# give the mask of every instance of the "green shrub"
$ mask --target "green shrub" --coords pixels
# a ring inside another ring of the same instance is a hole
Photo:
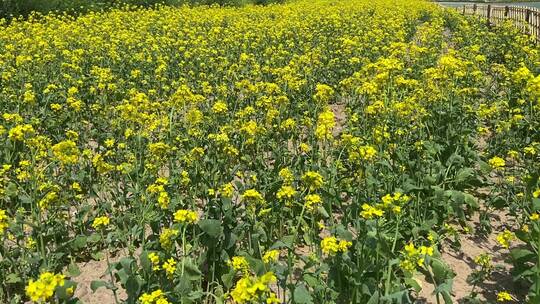
[[[273,3],[281,3],[285,0],[0,0],[0,18],[10,18],[20,16],[28,16],[31,12],[36,12],[44,14],[55,11],[62,12],[66,12],[76,14],[80,14],[95,10],[106,9],[126,4],[149,7],[157,4],[176,5],[180,5],[184,4],[193,5],[205,5],[216,4],[224,6],[240,6],[252,3],[260,5],[265,5]]]

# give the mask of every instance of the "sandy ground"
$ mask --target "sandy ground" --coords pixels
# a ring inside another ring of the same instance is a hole
[[[111,304],[116,302],[112,291],[103,287],[96,290],[96,292],[92,292],[90,285],[92,281],[99,280],[110,281],[110,276],[107,272],[107,264],[105,259],[98,261],[91,261],[78,264],[81,274],[73,279],[78,283],[75,293],[75,297],[77,297],[85,304]],[[120,301],[128,298],[125,292],[119,284],[117,284],[118,289],[117,292],[117,296]],[[123,256],[120,255],[110,259],[111,263],[119,261]]]
[[[458,252],[449,247],[451,246],[444,246],[442,254],[442,258],[452,269],[456,275],[454,278],[452,299],[454,303],[467,303],[465,299],[471,292],[472,287],[467,281],[467,277],[472,273],[475,268],[474,258],[483,253],[487,253],[492,256],[493,264],[497,266],[489,279],[474,290],[479,294],[479,299],[483,301],[496,302],[497,292],[504,291],[508,291],[516,297],[520,303],[524,303],[524,295],[527,292],[521,287],[515,285],[510,274],[511,269],[511,265],[504,260],[508,255],[508,249],[502,248],[496,240],[497,235],[506,228],[510,228],[513,223],[506,217],[504,213],[498,211],[491,214],[490,220],[493,230],[489,235],[482,237],[473,234],[467,235],[463,235],[461,239],[461,248]],[[419,294],[419,299],[417,303],[437,303],[436,298],[433,294],[434,286],[421,278],[419,278],[422,282],[423,289]],[[473,227],[478,225],[478,219],[472,220]],[[519,242],[513,242],[512,247],[520,246]]]

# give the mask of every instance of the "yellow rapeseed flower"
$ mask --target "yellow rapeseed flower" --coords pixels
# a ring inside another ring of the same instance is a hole
[[[496,157],[491,158],[488,162],[490,166],[494,169],[500,169],[505,167],[505,160],[499,157],[495,156]]]
[[[319,173],[315,171],[308,171],[302,176],[302,180],[310,190],[316,190],[322,187],[324,183],[323,176]]]
[[[175,222],[184,223],[195,223],[198,219],[198,214],[194,211],[181,209],[176,211],[173,216]]]
[[[329,86],[325,84],[317,84],[315,90],[316,94],[312,97],[317,101],[322,102],[324,103],[329,102],[332,98],[334,94],[334,89]]]
[[[244,274],[250,273],[249,272],[249,264],[246,258],[241,256],[236,256],[229,260],[228,262],[229,266],[230,266],[236,271],[238,271]]]
[[[145,293],[139,297],[139,301],[143,304],[170,304],[170,303],[167,299],[165,293],[160,289],[159,289],[149,293]]]
[[[97,230],[106,228],[109,225],[110,221],[109,217],[105,216],[101,216],[103,217],[98,217],[93,220],[92,227]]]
[[[316,137],[320,140],[323,140],[332,139],[333,137],[332,131],[335,126],[335,121],[334,114],[331,110],[327,110],[319,114],[317,125],[315,132]]]
[[[264,253],[262,260],[263,258],[264,263],[269,264],[267,263],[275,262],[278,260],[279,256],[279,251],[277,250],[270,250]]]
[[[309,194],[304,197],[305,204],[306,210],[311,211],[315,210],[316,206],[320,205],[322,202],[322,201],[321,197],[317,194]]]
[[[58,143],[52,147],[53,154],[57,160],[64,164],[68,165],[77,163],[79,158],[80,152],[75,142],[71,140],[67,140]]]
[[[161,269],[159,262],[160,264],[160,259],[158,254],[154,252],[152,252],[148,254],[148,258],[152,264],[152,268],[155,272],[156,271]]]
[[[177,263],[173,258],[169,258],[166,262],[163,263],[162,268],[166,273],[169,278],[172,278],[176,270],[176,267]]]
[[[515,234],[510,231],[506,229],[504,231],[497,236],[497,240],[502,247],[508,249],[510,245],[510,242],[515,239]]]
[[[341,252],[343,253],[347,251],[350,246],[352,246],[352,242],[344,240],[340,240],[333,236],[332,236],[324,238],[321,242],[321,248],[323,253],[331,256]]]
[[[360,213],[361,216],[366,219],[371,219],[379,217],[382,217],[384,214],[384,210],[378,208],[374,206],[372,206],[366,203],[365,202],[362,206],[362,210]]]
[[[9,218],[7,215],[7,214],[6,210],[0,209],[0,235],[2,235],[3,234],[5,229],[8,227],[9,223]]]
[[[287,185],[283,185],[278,191],[276,195],[277,199],[283,201],[289,201],[293,199],[297,192],[296,191],[293,187]]]
[[[268,272],[260,277],[243,276],[236,284],[230,295],[234,302],[238,304],[255,303],[264,303],[271,304],[276,303],[277,297],[270,289],[269,284],[273,283],[277,280],[273,272]]]
[[[64,285],[64,275],[60,274],[56,274],[49,272],[41,273],[39,277],[36,281],[32,280],[31,279],[26,287],[26,295],[34,302],[45,302],[52,298],[54,294],[56,287]]]
[[[161,247],[167,250],[169,250],[173,248],[174,242],[174,238],[178,235],[179,231],[174,229],[166,228],[165,227],[159,237],[159,241],[161,245]]]
[[[242,194],[241,198],[243,202],[251,204],[255,204],[264,202],[264,199],[261,193],[258,191],[254,189],[248,189]]]
[[[8,136],[10,140],[15,141],[22,141],[28,138],[33,136],[35,133],[33,126],[29,124],[24,124],[26,125],[18,125],[9,130],[9,132]]]
[[[512,301],[512,296],[506,291],[502,291],[497,294],[497,301],[500,302]]]

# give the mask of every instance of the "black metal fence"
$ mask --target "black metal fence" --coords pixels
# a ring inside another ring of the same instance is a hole
[[[511,6],[502,6],[487,4],[489,5],[480,5],[475,4],[471,5],[465,5],[457,8],[462,14],[467,15],[480,16],[478,17],[486,18],[489,24],[497,24],[507,20],[510,20],[525,33],[530,35],[536,37],[537,41],[540,41],[540,10],[535,8]]]

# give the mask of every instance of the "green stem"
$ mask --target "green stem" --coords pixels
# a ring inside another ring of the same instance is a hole
[[[117,289],[112,271],[110,262],[109,257],[109,249],[108,245],[105,244],[103,230],[100,230],[101,238],[104,243],[106,246],[106,251],[105,249],[106,255],[106,257],[107,269],[109,273],[112,286],[111,290],[112,290],[115,301],[116,304],[119,304],[117,293],[116,291]]]
[[[435,289],[436,290],[438,286],[437,282],[436,282],[432,272],[431,266],[427,266],[428,273],[434,285]],[[436,297],[437,304],[441,304],[440,303],[439,293],[437,292],[435,293]]]
[[[185,263],[185,259],[187,255],[186,252],[186,235],[185,237],[187,227],[186,227],[185,223],[183,228],[182,235],[182,256],[181,269],[181,273],[182,277],[184,275]]]
[[[535,291],[537,298],[540,294],[540,253],[537,252],[538,261],[537,268],[536,266],[537,272],[536,285],[535,287],[536,291]],[[538,251],[540,251],[540,237],[538,240]]]
[[[389,295],[388,294],[390,287],[391,279],[392,275],[391,274],[392,270],[392,266],[389,261],[387,275],[386,279],[385,290],[385,295]],[[401,222],[401,218],[399,215],[397,220],[392,248],[391,250],[392,254],[394,253],[397,241],[398,232],[400,223]]]

